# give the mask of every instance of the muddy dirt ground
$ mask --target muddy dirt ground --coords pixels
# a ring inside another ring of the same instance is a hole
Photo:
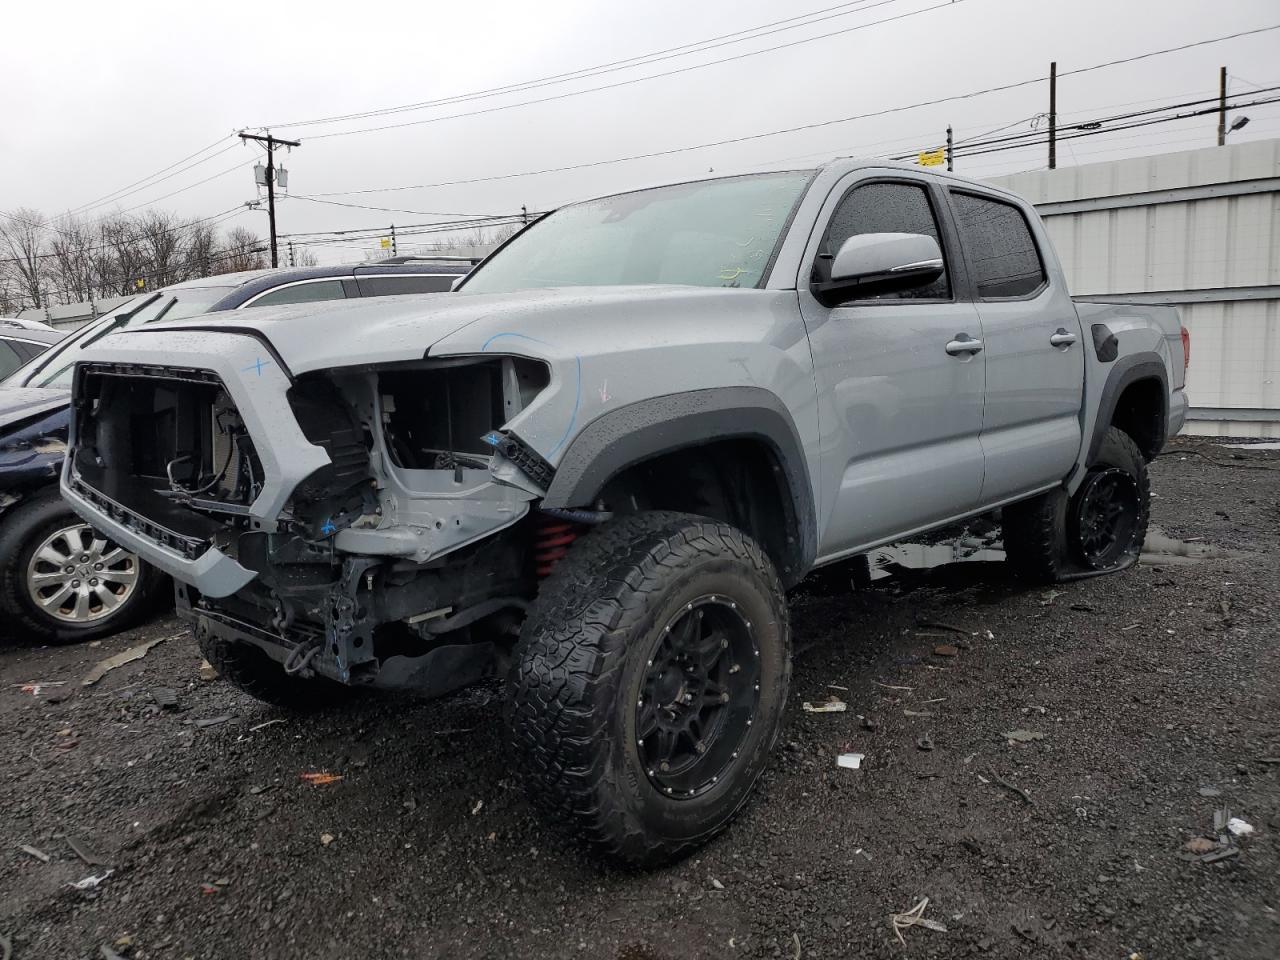
[[[794,602],[795,678],[780,749],[754,800],[730,830],[700,854],[671,869],[640,875],[600,865],[546,832],[525,803],[500,748],[497,685],[431,703],[374,700],[308,719],[289,718],[199,674],[199,654],[171,617],[95,645],[43,649],[10,637],[0,648],[0,936],[11,937],[13,958],[457,958],[916,957],[1276,958],[1280,948],[1280,453],[1181,443],[1153,466],[1154,520],[1171,537],[1238,553],[1196,561],[1160,555],[1126,573],[1043,590],[1018,587],[999,563],[972,562],[882,579],[871,589],[835,597],[798,596]],[[89,688],[80,681],[97,661],[151,637],[169,638]],[[1214,813],[1227,807],[1254,832],[1215,846]],[[910,927],[897,942],[889,918],[927,899],[923,917],[946,928]],[[836,694],[850,704],[845,713],[806,714],[800,703]],[[840,747],[866,754],[860,770],[837,768]],[[302,772],[340,773],[330,785],[304,783]],[[1022,729],[1044,737],[1013,743],[1004,734]],[[95,889],[75,890],[71,883],[106,876]]]

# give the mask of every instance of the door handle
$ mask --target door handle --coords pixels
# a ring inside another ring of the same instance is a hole
[[[1065,328],[1060,327],[1050,338],[1051,345],[1058,347],[1066,347],[1075,343],[1077,339],[1076,335],[1067,331]]]
[[[945,350],[949,355],[956,356],[965,354],[974,355],[983,350],[984,345],[982,340],[972,338],[962,333],[946,344]]]

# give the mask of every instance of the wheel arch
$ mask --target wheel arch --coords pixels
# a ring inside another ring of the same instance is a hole
[[[736,442],[764,457],[782,515],[778,528],[762,536],[759,530],[746,530],[760,540],[778,566],[781,578],[789,585],[799,580],[811,565],[816,552],[816,514],[807,461],[794,423],[784,404],[772,393],[759,387],[726,387],[684,392],[646,399],[611,410],[592,421],[569,443],[542,504],[554,508],[588,507],[595,502],[611,483],[631,471],[683,451]]]
[[[1096,457],[1109,427],[1117,426],[1130,436],[1148,461],[1153,460],[1165,444],[1167,428],[1167,410],[1169,402],[1168,371],[1158,354],[1145,352],[1121,358],[1109,371],[1100,396],[1098,414],[1094,422],[1086,463],[1092,462]]]

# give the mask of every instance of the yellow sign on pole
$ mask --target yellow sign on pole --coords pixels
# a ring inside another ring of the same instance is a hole
[[[135,280],[135,288],[139,290],[144,289],[145,285],[145,279],[140,278]]]
[[[946,151],[944,147],[939,149],[927,151],[921,151],[919,154],[918,164],[927,167],[944,165],[946,161]]]
[[[382,249],[390,249],[392,245],[390,238],[384,237],[380,239],[380,245]]]

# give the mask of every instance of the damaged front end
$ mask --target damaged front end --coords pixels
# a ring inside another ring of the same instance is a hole
[[[322,676],[345,683],[441,694],[492,672],[537,586],[526,516],[550,477],[545,461],[501,429],[549,384],[549,368],[539,360],[489,355],[330,370],[291,377],[271,360],[245,365],[204,352],[205,367],[94,361],[77,365],[71,450],[62,488],[77,510],[177,579],[178,610],[198,632],[257,646],[293,674]]]

